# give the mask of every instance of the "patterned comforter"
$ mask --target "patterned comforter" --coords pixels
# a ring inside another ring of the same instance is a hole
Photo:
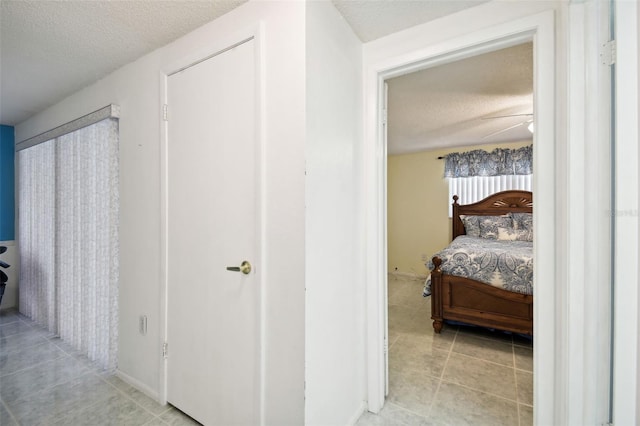
[[[449,246],[435,255],[442,259],[441,272],[452,275],[465,277],[495,286],[510,291],[529,295],[533,294],[533,243],[528,241],[514,241],[494,240],[460,235]],[[427,297],[430,293],[430,275],[426,282],[423,295]],[[431,260],[426,264],[429,270],[434,269]]]

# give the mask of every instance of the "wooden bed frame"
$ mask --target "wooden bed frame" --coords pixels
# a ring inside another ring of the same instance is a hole
[[[471,279],[444,274],[441,270],[442,259],[433,257],[434,268],[431,272],[431,296],[433,327],[436,333],[440,333],[444,320],[452,320],[474,325],[520,333],[533,336],[533,296],[515,293],[495,287]],[[466,231],[459,215],[500,215],[512,212],[525,212],[532,213],[533,207],[532,193],[527,191],[504,191],[492,195],[474,204],[459,205],[457,196],[453,196],[452,240]]]

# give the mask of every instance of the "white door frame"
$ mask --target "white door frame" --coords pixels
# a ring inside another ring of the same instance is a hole
[[[382,97],[385,79],[409,73],[421,69],[507,47],[530,40],[534,40],[534,114],[536,118],[536,131],[534,135],[534,160],[536,167],[534,178],[534,195],[535,199],[534,218],[536,224],[534,254],[536,258],[534,269],[536,296],[537,300],[556,300],[556,262],[555,227],[558,204],[556,197],[556,163],[552,159],[556,159],[555,22],[553,9],[530,16],[513,20],[436,44],[425,43],[421,48],[364,68],[365,116],[364,160],[366,231],[367,330],[367,347],[368,409],[377,413],[384,405],[385,391],[386,280],[387,271],[386,238],[386,151],[382,123],[383,106]],[[554,377],[556,364],[564,352],[557,350],[555,318],[559,309],[552,303],[536,303],[534,307],[534,321],[536,333],[536,344],[534,348],[534,405],[536,424],[554,424],[555,390],[564,386],[563,377]]]
[[[160,180],[161,226],[160,232],[161,264],[160,278],[162,287],[160,305],[160,340],[157,344],[161,367],[159,373],[160,382],[159,403],[167,404],[167,359],[163,357],[163,345],[167,340],[168,302],[168,282],[167,265],[169,261],[167,244],[168,228],[168,121],[163,119],[164,107],[168,98],[168,77],[174,73],[208,59],[247,41],[253,39],[254,44],[256,71],[256,135],[257,141],[256,145],[259,171],[256,176],[259,198],[257,202],[257,216],[259,233],[257,244],[258,250],[256,265],[262,267],[260,272],[256,277],[256,291],[259,291],[259,315],[260,327],[258,336],[260,357],[259,366],[259,413],[260,425],[264,420],[264,412],[265,360],[264,355],[265,337],[264,298],[265,240],[264,235],[266,227],[265,198],[266,166],[264,166],[266,145],[265,128],[265,93],[264,24],[260,24],[239,30],[225,38],[212,40],[203,47],[188,53],[182,58],[163,67],[160,73],[160,104],[157,108],[161,118]]]
[[[615,243],[616,257],[615,261],[614,332],[615,339],[614,344],[613,419],[614,424],[638,424],[640,420],[640,343],[639,339],[640,327],[640,318],[638,311],[640,304],[640,292],[638,288],[640,277],[637,261],[640,254],[638,212],[640,207],[639,174],[640,159],[638,145],[639,130],[638,125],[640,94],[638,76],[640,9],[636,1],[615,0],[617,57],[615,63],[617,80],[616,87],[616,202],[614,215],[616,222]]]

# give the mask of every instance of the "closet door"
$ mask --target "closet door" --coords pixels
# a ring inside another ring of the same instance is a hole
[[[256,65],[253,40],[242,44],[168,77],[167,222],[168,285],[167,306],[167,401],[206,425],[259,424],[259,326],[260,310],[257,268],[259,227],[258,212],[259,187],[257,180],[259,167],[256,130]]]

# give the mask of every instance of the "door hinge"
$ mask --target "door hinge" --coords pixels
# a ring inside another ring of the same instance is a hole
[[[169,343],[165,342],[162,347],[162,355],[164,359],[168,358],[168,344]]]
[[[383,124],[387,124],[388,115],[386,107],[382,112],[382,120]]]
[[[168,121],[168,106],[167,104],[163,104],[162,109],[162,117],[164,121]]]
[[[384,349],[384,354],[387,355],[388,353],[388,338],[386,335],[384,338],[384,345],[383,343]]]
[[[605,65],[610,66],[616,63],[616,55],[617,51],[616,48],[616,40],[610,40],[602,45],[601,51],[600,55],[602,64]]]

